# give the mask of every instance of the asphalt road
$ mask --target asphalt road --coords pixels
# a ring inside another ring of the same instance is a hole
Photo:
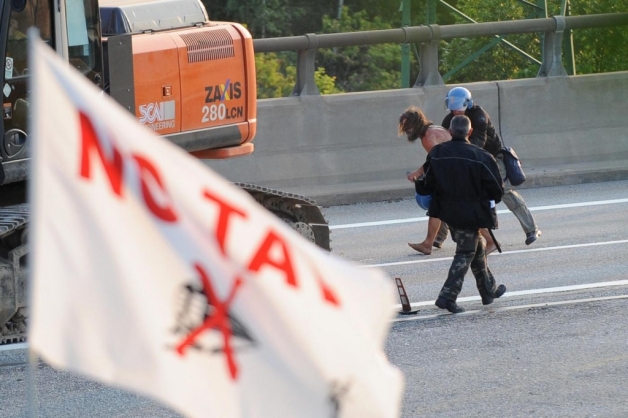
[[[326,214],[334,226],[332,246],[335,252],[366,265],[379,265],[392,277],[400,277],[414,306],[421,310],[414,316],[400,317],[391,330],[386,351],[390,360],[404,371],[407,384],[403,407],[403,417],[628,417],[628,395],[624,389],[628,380],[628,273],[628,181],[533,189],[521,192],[544,234],[529,247],[524,244],[525,236],[517,220],[502,204],[498,205],[500,228],[495,232],[504,253],[489,255],[489,264],[498,282],[506,285],[509,291],[489,308],[481,306],[472,276],[468,275],[460,297],[467,312],[461,315],[446,314],[432,305],[445,279],[455,248],[451,240],[428,256],[419,255],[407,246],[407,241],[418,242],[425,237],[426,221],[354,227],[356,223],[376,223],[386,220],[401,220],[425,215],[412,200],[328,208]]]
[[[402,417],[628,417],[628,320],[626,314],[628,304],[628,181],[523,190],[523,194],[544,235],[530,247],[524,244],[524,235],[515,217],[509,213],[499,213],[500,227],[496,234],[505,252],[489,256],[489,263],[497,281],[509,287],[505,296],[484,308],[478,300],[473,278],[469,273],[459,301],[468,312],[453,316],[432,305],[445,278],[455,247],[451,240],[428,256],[419,255],[407,246],[408,241],[418,242],[424,238],[426,226],[423,213],[412,200],[330,207],[323,209],[332,226],[332,252],[366,266],[379,266],[392,277],[400,277],[413,304],[420,311],[415,315],[398,317],[392,324],[386,350],[389,359],[405,373],[406,383]],[[40,364],[36,373],[40,417],[173,417],[178,415],[145,398],[124,391],[103,386]],[[26,417],[28,369],[23,365],[25,350],[0,351],[0,417]]]

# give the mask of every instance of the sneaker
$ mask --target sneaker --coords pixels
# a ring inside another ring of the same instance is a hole
[[[433,247],[440,249],[441,249],[443,244],[442,242],[434,241],[433,243]]]
[[[541,236],[541,232],[539,229],[535,229],[535,230],[531,232],[526,234],[526,238],[525,243],[527,245],[529,245],[536,241],[537,238]]]
[[[462,307],[458,306],[456,302],[440,297],[436,300],[435,305],[441,309],[445,309],[454,314],[461,313],[465,311]]]
[[[505,285],[502,284],[498,286],[493,296],[495,298],[499,298],[505,293],[507,289]]]
[[[481,300],[482,298],[482,304],[484,305],[488,305],[494,302],[494,298],[500,298],[506,291],[507,290],[505,285],[502,284],[497,287],[495,292],[494,292],[493,296],[488,296],[482,295]]]

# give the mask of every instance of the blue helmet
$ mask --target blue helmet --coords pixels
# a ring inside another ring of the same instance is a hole
[[[415,193],[415,198],[417,203],[421,208],[425,210],[429,210],[430,203],[432,199],[432,195],[421,195],[417,193]]]
[[[463,87],[455,87],[449,91],[446,97],[445,104],[446,108],[451,111],[456,111],[470,109],[473,105],[472,95],[471,95],[470,91]]]

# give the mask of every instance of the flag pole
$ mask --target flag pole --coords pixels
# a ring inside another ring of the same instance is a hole
[[[28,385],[27,383],[28,399],[28,418],[35,418],[39,417],[37,390],[37,372],[39,360],[38,355],[30,342],[30,338],[28,338]],[[37,68],[33,68],[36,61],[34,56],[35,50],[35,44],[39,39],[39,30],[34,27],[30,27],[27,33],[28,45],[28,60],[31,66],[31,69],[38,70]],[[28,306],[32,306],[33,299],[32,294],[34,273],[32,266],[28,270],[28,287],[27,285]],[[33,184],[31,184],[28,190],[27,196],[29,204],[33,207],[34,199]],[[37,89],[37,86],[33,86],[33,77],[31,77],[28,84],[31,92],[29,98],[32,102],[34,98],[32,92]],[[31,115],[29,125],[29,130],[31,133],[40,131],[36,128]],[[35,179],[33,163],[31,163],[29,170],[29,178],[33,180]],[[35,217],[32,218],[31,227],[34,232],[35,228]],[[35,260],[34,248],[31,255],[31,260]],[[34,151],[32,156],[33,160],[38,152]],[[33,137],[30,141],[33,142]]]
[[[39,416],[38,408],[37,389],[37,373],[38,363],[39,359],[37,353],[31,348],[29,343],[28,354],[28,385],[27,389],[28,393],[28,418],[38,418]]]

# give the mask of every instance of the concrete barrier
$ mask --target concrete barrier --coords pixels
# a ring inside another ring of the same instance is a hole
[[[258,130],[254,155],[233,160],[206,162],[231,181],[253,183],[310,197],[325,205],[407,198],[413,197],[412,185],[405,178],[406,171],[416,169],[426,158],[420,143],[410,144],[396,133],[398,117],[410,104],[420,107],[435,124],[439,124],[446,114],[444,99],[451,85],[396,90],[259,100],[258,106]],[[506,145],[514,148],[521,157],[528,179],[524,186],[530,187],[628,178],[628,118],[626,112],[628,101],[628,72],[606,74],[475,83],[464,85],[472,92],[474,101],[487,110]]]

